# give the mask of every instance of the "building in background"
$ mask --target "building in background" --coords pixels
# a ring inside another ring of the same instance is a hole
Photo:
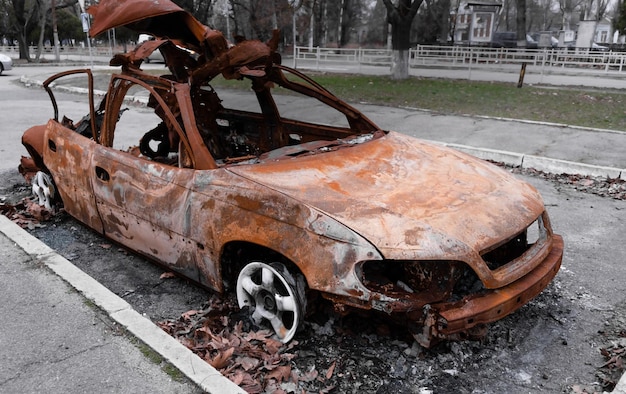
[[[497,15],[500,11],[502,4],[494,2],[484,1],[469,1],[460,3],[457,10],[453,11],[451,16],[453,20],[454,32],[454,43],[458,44],[475,45],[489,45],[492,41],[495,28],[495,23]]]

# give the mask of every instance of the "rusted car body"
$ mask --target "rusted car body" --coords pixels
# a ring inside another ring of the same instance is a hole
[[[293,337],[305,316],[307,294],[318,294],[333,302],[337,310],[353,308],[379,311],[406,323],[416,339],[426,347],[443,339],[460,339],[482,334],[486,323],[496,321],[519,308],[542,291],[559,271],[563,250],[563,239],[554,233],[538,191],[503,170],[469,155],[393,132],[380,130],[371,120],[310,79],[280,64],[276,36],[268,43],[243,41],[231,46],[220,32],[211,30],[169,1],[101,1],[94,13],[91,36],[121,24],[159,39],[145,42],[130,53],[116,55],[110,63],[121,67],[121,72],[112,76],[107,94],[98,107],[94,103],[91,71],[77,70],[53,76],[44,84],[52,99],[55,115],[47,124],[28,129],[22,140],[39,170],[51,176],[66,211],[99,233],[216,291],[236,290],[241,307],[248,307],[254,321],[268,324],[285,343]],[[142,91],[148,107],[162,119],[128,150],[115,149],[115,141],[125,132],[120,129],[122,108],[134,88]],[[279,110],[272,92],[273,87],[309,97],[336,110],[345,120],[343,127],[294,119]],[[90,84],[89,115],[76,124],[65,117],[62,121],[50,86],[59,78],[83,74]],[[225,106],[209,83],[218,76],[250,82],[259,110],[255,112]],[[161,50],[171,75],[155,77],[141,70],[141,63],[153,50]]]

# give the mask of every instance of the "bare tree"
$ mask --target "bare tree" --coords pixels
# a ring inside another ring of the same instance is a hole
[[[504,31],[511,31],[514,25],[511,24],[512,16],[514,9],[514,0],[503,0],[503,5],[502,10],[499,17],[497,21],[497,25],[495,26],[495,30],[498,30],[501,24],[504,23]]]
[[[18,39],[20,59],[24,59],[30,62],[33,60],[30,57],[28,49],[29,43],[29,36],[37,27],[40,20],[40,1],[36,0],[2,0],[2,5],[4,9],[8,14],[9,18],[9,30]]]
[[[176,4],[190,13],[198,20],[203,23],[207,23],[213,15],[213,9],[216,5],[217,1],[215,0],[173,0]]]
[[[296,54],[295,49],[297,45],[298,30],[297,29],[298,25],[297,24],[297,16],[300,10],[303,6],[305,2],[304,0],[289,0],[289,5],[291,9],[292,19],[292,40],[294,59],[294,66],[296,57],[295,59]]]
[[[385,5],[383,4],[382,0],[378,0],[374,6],[374,8],[369,11],[367,22],[368,29],[366,33],[366,41],[371,45],[383,46],[387,42],[388,24]]]
[[[412,29],[411,37],[413,40],[417,39],[417,42],[426,44],[443,43],[445,44],[448,40],[450,23],[450,9],[451,5],[450,0],[424,0],[424,4],[420,8],[412,25]]]
[[[559,14],[553,11],[555,7],[556,3],[554,0],[531,0],[530,4],[527,4],[528,8],[527,13],[528,17],[526,27],[527,32],[532,31],[546,31],[551,30]]]
[[[443,44],[447,43],[450,32],[449,28],[450,26],[450,11],[452,4],[451,0],[441,0],[440,8],[442,11],[439,16],[440,20],[440,24],[439,41]]]
[[[613,19],[613,28],[617,31],[622,35],[626,34],[626,2],[623,0],[619,0],[616,6],[615,15]]]
[[[228,0],[216,0],[211,4],[211,8],[209,16],[211,22],[209,27],[222,31],[225,36],[229,39],[231,36],[231,20],[234,19],[232,9],[231,2]]]
[[[412,22],[423,0],[398,0],[396,5],[392,3],[392,0],[383,0],[387,10],[387,21],[391,24],[392,36],[392,44],[393,56],[391,70],[391,75],[393,79],[406,79],[409,75],[409,70],[408,66],[409,62],[410,36]]]
[[[282,30],[283,36],[291,30],[292,18],[292,8],[288,0],[231,0],[231,6],[235,27],[233,34],[246,38],[253,38],[263,40],[269,40],[272,36],[272,30],[277,29]]]
[[[559,7],[562,18],[562,30],[571,30],[571,24],[572,16],[575,10],[579,8],[586,0],[559,0]]]

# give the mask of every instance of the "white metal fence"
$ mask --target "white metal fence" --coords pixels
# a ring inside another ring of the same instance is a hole
[[[623,72],[626,65],[626,52],[597,51],[586,49],[521,49],[454,46],[420,46],[410,49],[410,67],[440,67],[444,66],[465,68],[474,66],[500,64],[527,64],[544,68],[576,69],[583,68],[602,73],[606,73],[610,71]],[[345,48],[295,47],[294,62],[296,66],[299,60],[314,61],[319,64],[346,63],[352,63],[360,65],[373,65],[390,66],[392,61],[392,51],[384,49]]]
[[[587,49],[521,49],[454,46],[429,46],[421,45],[410,49],[410,67],[453,67],[464,68],[497,65],[512,65],[526,63],[546,70],[559,68],[573,71],[583,68],[590,72],[605,73],[626,71],[626,52],[598,51]],[[302,47],[298,45],[295,49],[294,63],[297,67],[298,61],[314,62],[320,65],[345,64],[376,66],[390,66],[392,62],[392,51],[387,49]],[[88,48],[78,47],[61,47],[60,54],[61,60],[81,58],[86,58],[90,56]],[[115,53],[122,52],[121,47],[116,50],[109,47],[92,47],[92,56],[108,59]],[[18,46],[0,46],[0,51],[16,59],[19,54]],[[54,54],[54,48],[48,47],[41,52],[47,59]],[[37,52],[37,47],[29,47],[30,54],[33,58]]]
[[[89,49],[90,48],[78,46],[61,46],[59,53],[62,61],[69,58],[82,58],[90,56]],[[113,53],[121,52],[121,49],[115,50],[110,47],[105,47],[95,46],[91,48],[91,56],[111,58]],[[5,54],[13,58],[19,58],[19,46],[0,46],[0,52]],[[41,54],[47,58],[55,55],[54,48],[47,45],[42,51]],[[29,54],[33,59],[37,53],[37,46],[29,46]]]

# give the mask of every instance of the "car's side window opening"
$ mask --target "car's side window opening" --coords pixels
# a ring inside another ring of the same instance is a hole
[[[311,97],[279,87],[274,90],[274,100],[277,106],[283,121],[289,122],[306,123],[314,126],[321,125],[329,126],[337,128],[349,129],[349,125],[346,115],[335,109],[326,105],[315,98]]]
[[[55,118],[64,126],[72,130],[75,130],[90,138],[92,137],[91,132],[89,109],[88,103],[84,101],[57,101],[52,95],[51,97],[56,109]],[[63,76],[67,78],[76,78],[76,82],[72,82],[77,85],[88,85],[88,74],[81,74],[78,76]],[[63,78],[59,77],[54,79],[53,81],[61,80]],[[47,89],[51,89],[47,85],[43,85]]]
[[[203,86],[191,95],[199,131],[215,160],[221,165],[256,158],[273,150],[292,145],[321,140],[331,141],[347,137],[354,134],[346,114],[335,108],[330,107],[316,98],[285,88],[278,87],[264,77],[246,77],[240,82],[253,89],[239,90]]]
[[[267,123],[266,117],[262,114],[258,99],[252,91],[219,89],[219,94],[212,86],[202,86],[192,97],[197,124],[204,141],[213,156],[219,163],[224,164],[258,156],[262,152],[260,146]]]
[[[176,156],[180,139],[170,119],[153,94],[150,94],[148,100],[147,107],[153,109],[155,114],[162,120],[157,125],[141,137],[139,144],[139,150],[142,155],[151,159],[170,164],[174,164],[178,161]],[[180,111],[175,100],[170,93],[167,92],[162,94],[164,101],[171,103],[170,109],[179,124],[183,122],[180,119]]]
[[[275,103],[279,112],[284,131],[289,135],[290,144],[296,144],[319,140],[332,140],[345,137],[353,134],[347,119],[346,115],[335,109],[328,106],[314,98],[284,89],[276,89],[274,96]],[[285,94],[280,94],[282,90]]]
[[[118,95],[123,94],[124,98],[118,97],[109,100],[108,111],[120,114],[118,118],[109,118],[108,121],[115,123],[107,126],[108,131],[106,140],[104,144],[113,148],[147,160],[151,160],[170,165],[177,166],[179,162],[178,152],[180,139],[175,127],[174,121],[182,128],[182,124],[176,100],[173,94],[162,89],[149,90],[141,85],[124,81],[119,83]],[[165,102],[168,106],[168,111],[164,110],[159,102]],[[160,95],[160,100],[156,99],[155,94]],[[168,112],[175,118],[171,118]]]

